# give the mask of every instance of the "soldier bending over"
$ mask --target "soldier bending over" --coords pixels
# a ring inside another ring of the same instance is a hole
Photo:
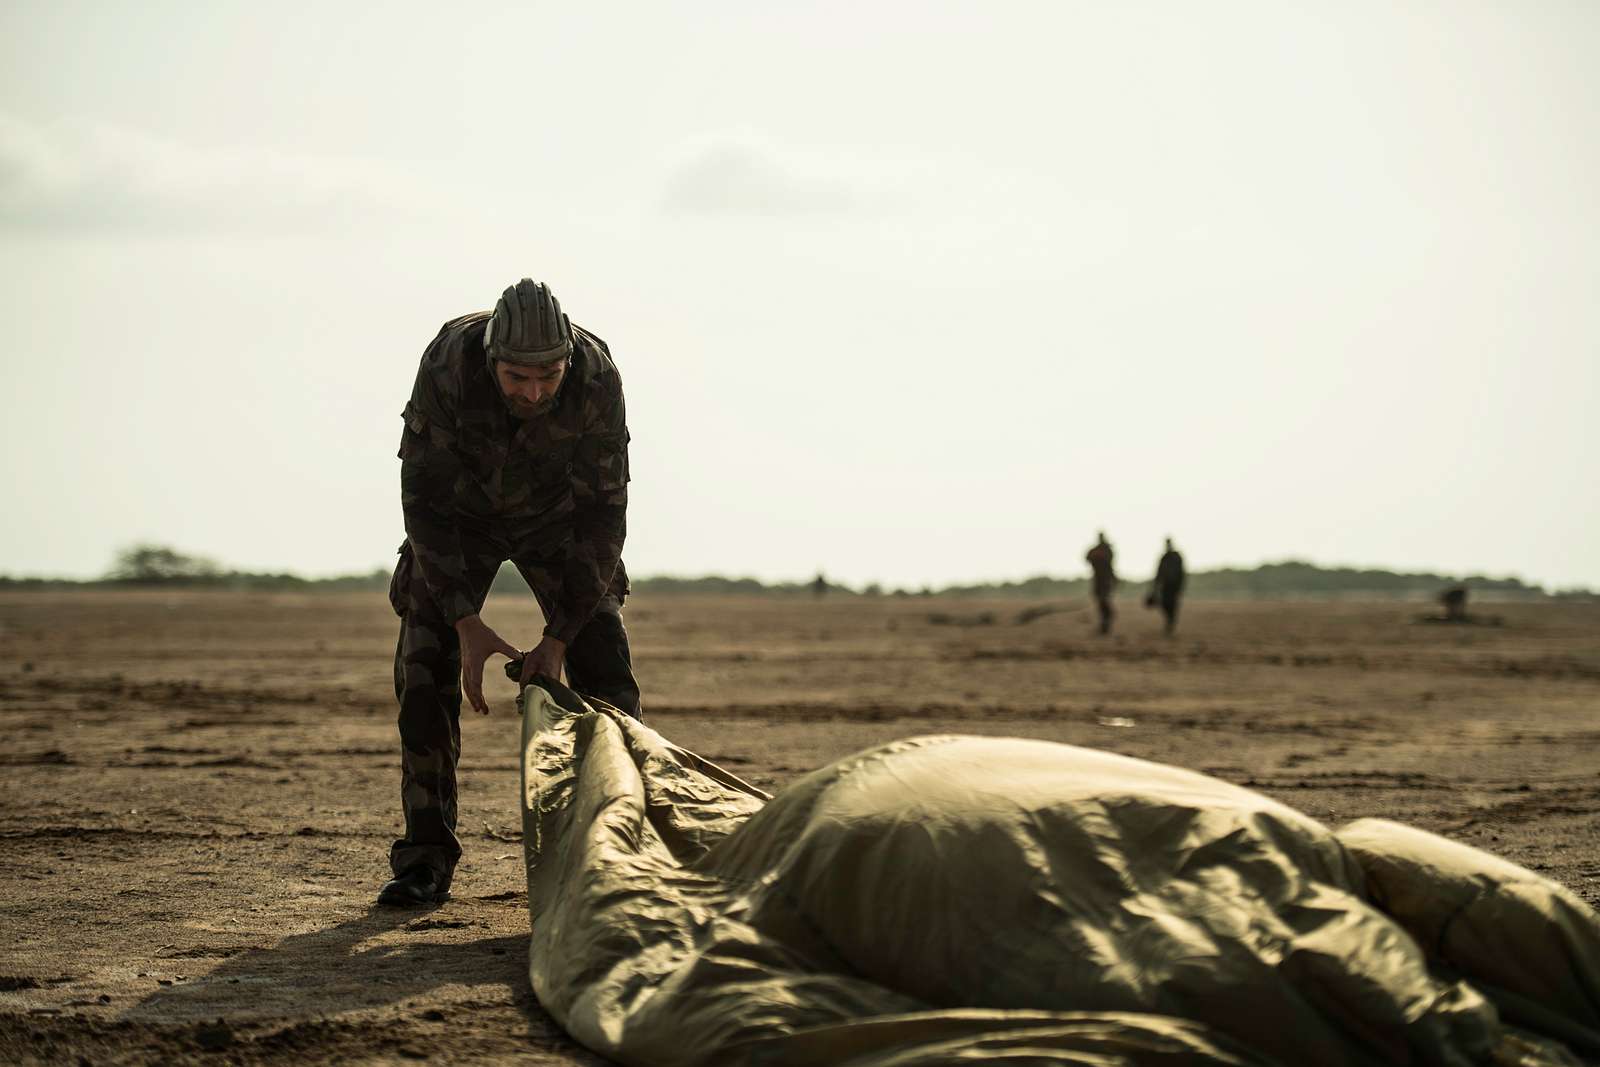
[[[446,900],[461,847],[456,834],[461,695],[482,715],[489,712],[481,687],[485,662],[494,653],[521,660],[521,676],[559,679],[564,665],[571,688],[640,717],[640,699],[620,610],[629,585],[620,557],[625,535],[629,442],[620,375],[603,340],[570,323],[546,285],[525,279],[505,291],[492,313],[478,312],[447,322],[426,349],[403,417],[401,491],[406,533],[389,594],[402,623],[394,665],[402,754],[402,801],[406,831],[389,852],[394,876],[378,894],[381,904],[416,905]],[[494,576],[509,559],[536,596],[546,621],[542,638],[525,654],[497,634],[479,615]]]

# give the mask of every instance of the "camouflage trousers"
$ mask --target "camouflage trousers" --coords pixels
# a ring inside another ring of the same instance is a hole
[[[390,863],[396,875],[421,862],[442,872],[446,889],[462,849],[457,835],[457,766],[460,754],[461,670],[460,644],[454,626],[442,616],[413,561],[410,544],[403,546],[389,594],[402,623],[393,667],[401,748],[401,796],[406,835],[392,844]],[[620,610],[628,584],[621,565],[594,615],[568,646],[565,662],[568,683],[576,692],[603,700],[635,717],[640,717],[640,695]],[[501,563],[510,557],[547,615],[561,587],[561,562],[514,556],[506,546],[487,541],[463,545],[473,601],[480,609]],[[497,670],[495,657],[485,670]]]

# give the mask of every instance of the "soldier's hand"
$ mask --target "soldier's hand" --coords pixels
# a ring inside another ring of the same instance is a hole
[[[543,675],[555,681],[560,681],[566,647],[565,642],[547,635],[543,637],[538,645],[524,656],[520,677],[524,685],[530,683],[536,675]]]
[[[463,694],[475,711],[486,716],[490,712],[482,691],[482,680],[484,665],[489,656],[497,653],[512,658],[520,656],[520,652],[504,640],[476,614],[460,619],[455,625],[461,645],[462,683]]]

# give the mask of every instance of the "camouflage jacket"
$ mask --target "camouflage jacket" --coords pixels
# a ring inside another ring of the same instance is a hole
[[[625,536],[629,442],[620,376],[603,341],[574,325],[574,355],[551,412],[525,421],[512,415],[487,364],[482,341],[487,311],[448,321],[424,352],[411,398],[403,413],[401,491],[406,533],[422,577],[447,620],[453,622],[478,610],[467,582],[463,538],[478,534],[510,547],[514,555],[562,563],[562,584],[544,632],[570,644],[596,608],[617,569]]]

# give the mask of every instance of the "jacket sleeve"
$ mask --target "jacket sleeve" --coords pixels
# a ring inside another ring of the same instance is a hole
[[[455,450],[454,401],[441,387],[430,364],[431,349],[420,367],[410,402],[406,406],[399,456],[401,460],[401,497],[405,528],[417,568],[446,621],[452,623],[479,610],[467,589],[465,562],[459,531],[454,520],[453,503],[460,462]]]
[[[586,413],[584,430],[573,459],[574,537],[564,568],[561,594],[543,631],[569,645],[594,613],[610,584],[618,566],[626,533],[629,434],[620,382],[603,397],[597,398]]]

